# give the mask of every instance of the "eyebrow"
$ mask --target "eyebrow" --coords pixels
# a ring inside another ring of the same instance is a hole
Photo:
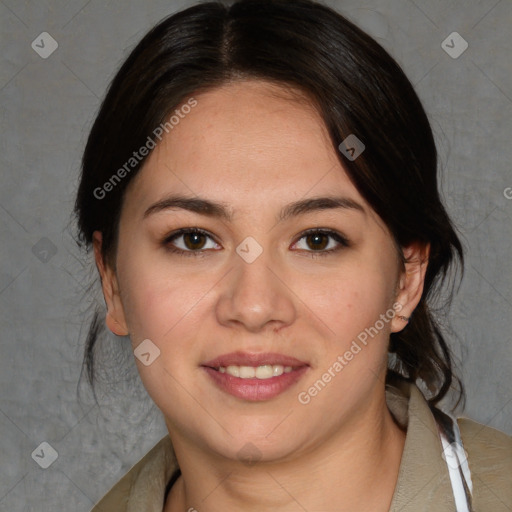
[[[210,217],[223,219],[230,222],[232,221],[232,215],[226,204],[197,197],[190,197],[179,195],[171,195],[151,205],[144,213],[143,217],[146,218],[151,215],[170,209],[182,209]],[[341,197],[328,196],[326,197],[318,197],[303,199],[286,205],[280,212],[277,217],[277,222],[281,222],[289,218],[317,211],[337,209],[342,209],[358,211],[366,216],[366,210],[361,204],[349,198]]]

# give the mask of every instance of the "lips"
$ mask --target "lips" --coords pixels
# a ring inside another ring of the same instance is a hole
[[[216,358],[202,364],[202,366],[217,369],[221,367],[236,366],[250,366],[255,367],[267,365],[281,365],[285,367],[288,366],[296,368],[308,365],[304,362],[292,357],[276,353],[256,353],[234,352],[233,353],[222,355]]]
[[[308,364],[295,358],[275,353],[262,353],[258,354],[239,352],[228,354],[220,356],[201,365],[216,386],[224,392],[247,401],[262,401],[269,400],[277,396],[295,384],[309,368]]]

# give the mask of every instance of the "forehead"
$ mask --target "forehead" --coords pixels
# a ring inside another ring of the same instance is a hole
[[[322,118],[309,100],[299,91],[266,82],[250,80],[231,83],[193,96],[198,104],[187,113],[182,113],[177,124],[164,135],[129,188],[142,207],[149,195],[153,201],[160,195],[171,192],[183,192],[192,195],[208,196],[241,208],[249,202],[267,206],[274,201],[282,203],[309,195],[319,195],[338,191],[364,202],[346,174],[330,139]]]

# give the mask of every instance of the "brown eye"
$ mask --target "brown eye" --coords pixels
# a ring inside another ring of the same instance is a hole
[[[310,253],[311,256],[325,256],[338,251],[343,248],[350,246],[349,240],[336,231],[314,229],[303,233],[295,245],[300,245],[304,239],[305,244],[296,248]]]
[[[315,250],[323,250],[327,246],[329,242],[329,238],[326,234],[322,233],[311,234],[306,236],[306,240],[309,247]]]
[[[218,244],[217,245],[210,234],[196,228],[183,228],[172,233],[163,240],[163,245],[172,252],[185,255],[204,255],[207,249],[216,249]]]
[[[195,232],[190,232],[182,235],[183,236],[183,240],[187,249],[194,250],[202,249],[206,238],[204,234]]]

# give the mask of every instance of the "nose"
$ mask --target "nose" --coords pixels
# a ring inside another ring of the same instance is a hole
[[[267,257],[267,253],[264,251],[256,260],[249,263],[241,257],[234,255],[234,267],[222,281],[222,288],[216,306],[216,313],[218,321],[224,326],[241,328],[253,333],[280,329],[293,323],[296,317],[296,306],[293,299],[294,295],[288,284],[285,273],[281,270]]]

